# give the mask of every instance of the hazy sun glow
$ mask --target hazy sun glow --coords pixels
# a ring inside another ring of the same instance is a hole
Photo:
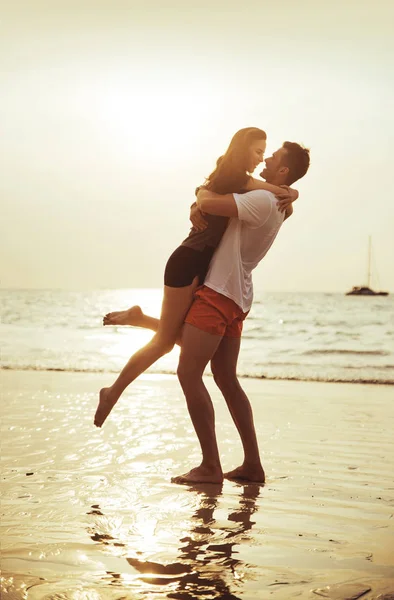
[[[125,152],[131,159],[147,161],[151,168],[158,164],[175,163],[182,159],[186,146],[190,160],[194,160],[197,152],[195,144],[203,133],[202,124],[206,130],[213,126],[212,106],[215,104],[214,97],[210,96],[211,106],[203,95],[192,90],[173,86],[166,88],[146,85],[142,88],[115,82],[113,87],[100,90],[100,94],[96,96],[90,118],[96,127],[104,130],[118,151]],[[80,98],[81,107],[87,104],[95,86],[84,91]]]
[[[293,215],[263,265],[256,271],[255,283],[266,290],[344,291],[362,276],[367,238],[371,234],[383,289],[394,286],[391,258],[394,252],[391,225],[394,207],[387,194],[385,181],[373,174],[389,172],[393,121],[391,117],[394,85],[390,60],[393,53],[393,4],[378,0],[372,5],[350,2],[318,3],[305,0],[295,3],[258,3],[249,9],[232,0],[216,2],[214,8],[203,0],[186,8],[177,0],[166,9],[157,1],[126,8],[125,2],[95,3],[93,10],[87,3],[38,0],[21,11],[17,3],[9,3],[3,12],[5,45],[1,97],[3,121],[1,140],[3,161],[2,192],[8,218],[0,221],[3,287],[74,288],[159,287],[162,283],[163,263],[188,232],[188,211],[196,187],[205,179],[237,130],[247,126],[262,127],[268,134],[267,156],[287,139],[299,142],[311,147],[311,170],[299,184],[300,197]]]

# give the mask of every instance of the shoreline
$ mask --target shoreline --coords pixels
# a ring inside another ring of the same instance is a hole
[[[381,381],[377,380],[361,379],[354,380],[338,379],[308,378],[290,377],[273,377],[262,375],[259,376],[238,374],[238,378],[244,380],[269,381],[285,381],[294,382],[317,383],[337,384],[394,386],[394,380],[385,380]],[[66,369],[51,367],[19,367],[1,366],[0,371],[11,372],[44,372],[85,374],[94,375],[101,375],[118,374],[120,370],[110,370]],[[176,377],[176,373],[168,371],[155,371],[157,372],[145,373],[139,377],[150,376],[155,376],[159,377],[166,376],[172,376]],[[208,372],[203,376],[212,378],[212,374]]]

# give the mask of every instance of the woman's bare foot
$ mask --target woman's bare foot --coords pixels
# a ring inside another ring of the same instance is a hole
[[[242,465],[231,471],[225,473],[224,476],[227,479],[238,481],[254,483],[265,483],[265,476],[264,469],[260,466],[254,466]]]
[[[134,306],[126,310],[122,311],[111,312],[105,315],[103,319],[103,325],[122,325],[139,326],[143,317],[142,309],[138,306]]]
[[[215,468],[213,467],[206,467],[201,465],[197,467],[182,475],[174,477],[170,480],[174,483],[181,484],[210,483],[219,484],[223,482],[223,474],[221,469],[219,466]]]
[[[110,393],[110,388],[101,388],[99,395],[99,403],[95,414],[94,423],[97,427],[101,427],[110,413],[117,401],[117,399],[111,398]]]

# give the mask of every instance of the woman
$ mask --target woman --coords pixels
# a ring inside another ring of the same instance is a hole
[[[224,233],[228,222],[228,218],[214,215],[204,215],[207,225],[204,229],[194,226],[189,235],[173,253],[167,262],[164,278],[164,293],[160,321],[144,315],[138,306],[119,313],[111,313],[105,317],[104,324],[131,324],[152,329],[157,332],[150,342],[132,356],[112,386],[101,390],[99,403],[94,422],[96,426],[101,427],[117,400],[128,385],[162,356],[171,351],[176,342],[186,315],[191,305],[195,289],[203,283],[209,267],[210,260]],[[266,132],[257,128],[243,128],[235,134],[225,154],[218,159],[216,167],[204,184],[206,188],[220,194],[237,193],[258,189],[264,189],[282,197],[288,197],[290,202],[298,197],[296,190],[288,190],[254,179],[250,175],[263,160],[266,143]],[[197,210],[196,223],[199,223]]]

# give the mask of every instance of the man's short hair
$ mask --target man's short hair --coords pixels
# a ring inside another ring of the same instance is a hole
[[[286,184],[290,186],[305,175],[308,170],[310,163],[309,149],[306,148],[294,142],[285,141],[282,147],[288,151],[282,160],[283,164],[289,168]]]

